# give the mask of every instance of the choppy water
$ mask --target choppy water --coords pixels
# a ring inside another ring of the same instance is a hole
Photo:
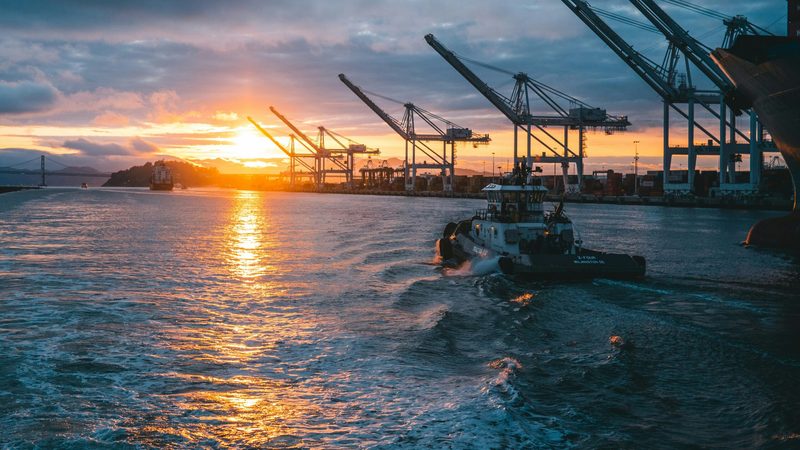
[[[492,266],[444,272],[432,263],[434,243],[445,223],[469,215],[482,201],[438,199],[215,191],[47,190],[0,195],[0,447],[84,448],[88,447],[445,448],[627,447],[640,448],[699,446],[722,447],[800,447],[800,270],[796,261],[739,246],[747,229],[763,212],[596,205],[567,205],[589,247],[643,254],[648,258],[648,278],[637,282],[523,283],[494,273]]]

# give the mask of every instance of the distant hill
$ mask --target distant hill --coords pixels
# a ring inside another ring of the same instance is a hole
[[[101,171],[89,166],[70,166],[62,169],[50,171],[53,173],[101,173]]]
[[[206,168],[187,162],[173,160],[163,162],[172,170],[174,181],[189,186],[206,186],[214,184],[217,180],[219,176],[219,171],[215,168]],[[149,186],[150,179],[153,169],[153,163],[149,162],[141,166],[134,166],[128,169],[116,172],[112,174],[110,179],[102,186],[107,187],[144,187]]]

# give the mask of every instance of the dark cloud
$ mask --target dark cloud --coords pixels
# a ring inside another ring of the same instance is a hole
[[[68,140],[63,143],[63,147],[80,151],[84,155],[104,156],[115,155],[129,155],[133,153],[130,149],[115,143],[103,144],[93,142],[83,138],[80,138],[76,140]]]
[[[130,146],[135,152],[142,153],[155,153],[161,150],[156,146],[156,145],[145,141],[138,137],[134,137],[130,142]]]
[[[57,91],[49,84],[30,81],[10,82],[4,82],[0,81],[0,114],[15,114],[42,111],[51,108],[57,99]]]
[[[81,138],[73,140],[67,140],[61,145],[65,148],[80,151],[82,155],[103,157],[114,156],[124,156],[141,154],[141,155],[157,153],[160,149],[155,145],[145,141],[138,137],[135,137],[128,142],[126,146],[115,143],[100,143]]]

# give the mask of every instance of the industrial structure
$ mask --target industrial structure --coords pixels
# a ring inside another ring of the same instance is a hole
[[[399,121],[387,113],[372,101],[362,89],[355,85],[343,74],[339,74],[340,80],[391,128],[404,139],[405,143],[404,177],[406,190],[411,191],[415,190],[417,169],[435,169],[440,171],[443,183],[443,191],[453,191],[455,180],[455,160],[456,156],[455,147],[455,142],[467,142],[475,144],[489,143],[490,139],[488,134],[474,134],[471,129],[462,127],[450,121],[417,106],[410,102],[402,102],[374,93],[369,94],[403,105],[405,109],[403,119]],[[423,133],[418,133],[416,129],[416,120],[422,120],[433,132]],[[427,142],[442,142],[442,149],[440,154],[430,146]],[[426,157],[431,159],[431,163],[425,160],[421,163],[417,162],[417,149]],[[411,147],[411,159],[409,163],[409,143]],[[450,154],[448,159],[448,143],[450,147]]]
[[[507,97],[492,88],[463,63],[469,59],[457,55],[438,41],[431,33],[424,38],[447,62],[514,124],[514,139],[513,150],[515,165],[519,157],[518,131],[522,130],[526,137],[526,155],[529,161],[532,157],[532,140],[537,141],[547,150],[534,158],[538,162],[561,163],[565,190],[568,190],[568,175],[569,163],[575,163],[579,184],[572,189],[579,191],[583,176],[583,159],[586,155],[584,130],[602,128],[608,133],[619,130],[623,130],[630,125],[626,116],[610,116],[604,109],[596,108],[530,77],[525,73],[514,73],[482,63],[474,62],[482,66],[510,75],[515,82],[511,95]],[[536,96],[556,114],[534,114],[531,102]],[[569,130],[578,130],[578,140],[577,151],[569,146]],[[563,127],[563,139],[548,131],[546,127]],[[539,137],[531,128],[536,128],[543,136]],[[559,102],[568,102],[568,106],[562,106]]]
[[[314,182],[315,186],[319,186],[318,158],[317,155],[309,151],[301,152],[297,152],[295,144],[297,139],[294,135],[290,135],[290,142],[288,148],[280,142],[270,133],[258,124],[255,120],[248,116],[248,120],[280,150],[289,157],[289,183],[290,187],[295,187],[298,180],[304,177],[308,177]]]
[[[289,157],[290,185],[294,186],[298,175],[310,176],[313,180],[316,187],[320,188],[326,183],[328,176],[343,176],[348,187],[354,187],[355,155],[360,154],[372,155],[381,153],[378,149],[369,148],[346,137],[322,126],[318,126],[318,133],[316,141],[312,139],[284,116],[271,106],[270,111],[295,133],[290,135],[290,144],[288,149],[249,116],[248,119],[259,131],[267,137],[285,154]],[[326,141],[335,143],[336,147],[330,148],[326,147]],[[303,151],[296,152],[296,142],[302,146]],[[297,171],[300,166],[301,172]]]
[[[639,76],[660,96],[663,102],[663,184],[665,193],[693,193],[697,157],[701,155],[717,156],[719,160],[719,193],[749,193],[758,191],[764,151],[776,151],[753,112],[746,111],[749,116],[749,135],[736,128],[736,114],[740,112],[732,104],[733,84],[709,57],[710,49],[694,38],[652,0],[630,0],[631,4],[651,22],[652,26],[592,7],[584,0],[561,0],[565,5],[578,17]],[[658,64],[638,52],[603,20],[600,15],[661,34],[668,40],[668,47],[662,63]],[[751,24],[742,16],[730,17],[678,0],[668,2],[698,11],[710,12],[713,17],[722,18],[728,30],[724,42],[729,45],[738,35],[750,33],[765,33],[766,31]],[[686,145],[670,146],[670,110],[677,112],[687,123]],[[673,155],[687,155],[688,180],[676,183],[670,174]],[[750,154],[750,180],[745,183],[737,183],[734,167],[743,154]],[[692,65],[713,83],[713,89],[697,89],[692,76]],[[707,114],[706,118],[719,124],[718,131],[709,130],[697,121],[696,106]],[[707,138],[701,146],[695,143],[695,130],[700,131]],[[681,64],[685,67],[685,73],[677,72]]]
[[[270,111],[295,133],[306,148],[316,155],[317,172],[317,185],[322,186],[326,181],[328,175],[337,175],[344,176],[348,187],[353,187],[354,158],[355,154],[378,154],[380,150],[368,148],[366,145],[357,143],[322,126],[318,127],[319,134],[316,142],[309,137],[284,116],[277,111],[274,107],[270,106]],[[339,147],[326,148],[326,137],[336,143]],[[346,145],[343,141],[349,141]]]
[[[378,188],[391,186],[398,175],[402,176],[404,172],[404,168],[394,168],[390,167],[386,159],[377,164],[369,157],[364,166],[359,169],[361,176],[361,185],[366,188]]]

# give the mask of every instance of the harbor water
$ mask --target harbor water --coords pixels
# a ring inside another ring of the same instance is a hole
[[[749,225],[776,212],[607,205],[566,205],[586,247],[646,256],[648,276],[640,281],[524,282],[500,275],[493,260],[445,271],[435,264],[435,241],[446,223],[468,217],[485,203],[480,200],[204,190],[153,192],[140,189],[46,189],[0,194],[0,448],[551,448],[800,447],[800,264],[789,257],[741,246]]]

